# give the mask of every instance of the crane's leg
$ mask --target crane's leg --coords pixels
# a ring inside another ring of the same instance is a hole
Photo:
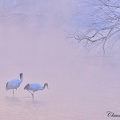
[[[14,95],[14,88],[13,90],[13,97]]]
[[[34,99],[34,91],[32,94],[32,98]]]
[[[33,93],[28,90],[32,96],[33,99],[34,97],[34,91]]]
[[[27,91],[30,92],[32,94],[29,90]]]

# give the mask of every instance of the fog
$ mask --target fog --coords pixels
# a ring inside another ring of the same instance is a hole
[[[99,120],[108,118],[106,112],[108,111],[117,112],[118,114],[119,108],[118,109],[120,97],[119,96],[119,57],[107,56],[91,56],[91,52],[89,55],[85,53],[83,49],[81,49],[80,45],[73,40],[67,38],[68,32],[73,30],[76,25],[72,19],[76,2],[73,0],[59,0],[61,1],[54,0],[51,2],[48,0],[41,1],[37,0],[33,1],[34,0],[21,0],[15,1],[5,0],[0,2],[1,7],[0,26],[0,69],[1,73],[0,82],[1,82],[0,87],[1,92],[0,97],[1,98],[0,103],[1,106],[0,111],[1,114],[0,119],[5,120],[35,120],[33,119],[40,120],[77,120],[81,119],[84,120],[95,119]],[[31,97],[30,93],[23,89],[26,84],[31,82],[37,82],[43,85],[46,81],[50,88],[43,91],[36,91],[34,101]],[[8,81],[14,78],[19,78],[19,73],[23,72],[24,78],[23,82],[19,88],[15,92],[15,96],[12,95],[12,90],[6,91],[5,86]]]

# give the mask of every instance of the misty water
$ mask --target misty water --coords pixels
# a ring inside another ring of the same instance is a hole
[[[87,55],[81,51],[80,45],[73,40],[67,39],[67,33],[72,25],[69,23],[68,19],[70,19],[69,12],[72,6],[66,7],[67,4],[71,5],[73,2],[70,3],[72,0],[65,2],[63,1],[58,3],[54,0],[54,5],[47,1],[46,5],[42,0],[41,4],[36,6],[41,8],[40,15],[38,15],[38,10],[30,7],[34,4],[29,4],[25,1],[25,5],[21,7],[17,7],[18,3],[14,3],[15,7],[9,0],[6,0],[4,7],[4,14],[1,18],[0,29],[0,89],[0,119],[3,120],[103,120],[110,119],[107,115],[107,111],[113,112],[116,114],[120,114],[120,97],[119,93],[120,87],[119,83],[120,76],[119,72],[120,64],[120,60],[119,56],[93,56]],[[31,94],[27,91],[23,89],[25,85],[31,82],[37,82],[43,85],[47,82],[50,88],[44,90],[35,92],[35,96],[33,100]],[[12,90],[6,91],[5,87],[7,82],[12,79],[19,78],[19,73],[23,72],[23,81],[18,90],[15,90],[15,94],[13,98]],[[21,12],[23,14],[13,14],[14,10],[16,13]],[[23,20],[24,16],[26,18]],[[61,5],[64,3],[64,6]]]

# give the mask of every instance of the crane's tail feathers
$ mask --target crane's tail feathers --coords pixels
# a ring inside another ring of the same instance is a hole
[[[29,83],[23,88],[26,89],[28,90],[29,87]]]
[[[6,90],[8,90],[8,87],[7,89],[8,85],[8,81],[6,84]]]

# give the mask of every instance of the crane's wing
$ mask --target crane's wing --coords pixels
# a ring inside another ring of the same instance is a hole
[[[6,89],[16,89],[20,86],[21,82],[21,80],[19,79],[12,79],[14,80],[9,80],[11,81],[7,82],[6,87]]]

